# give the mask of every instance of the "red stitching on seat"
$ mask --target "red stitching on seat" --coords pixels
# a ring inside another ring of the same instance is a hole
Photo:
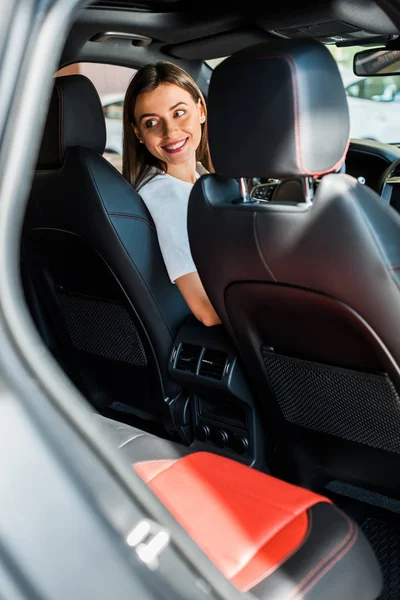
[[[348,139],[345,149],[340,159],[331,167],[323,171],[316,172],[307,170],[303,164],[300,143],[300,131],[298,121],[298,107],[296,85],[295,71],[297,70],[296,63],[291,55],[284,53],[276,53],[274,54],[265,54],[261,56],[254,57],[255,60],[271,59],[278,58],[285,60],[289,66],[291,75],[294,110],[295,138],[296,156],[297,168],[304,174],[315,177],[330,173],[337,170],[342,163],[347,153],[351,139]],[[236,63],[247,62],[247,58],[242,60],[236,60]]]
[[[358,531],[356,528],[354,531],[354,535],[352,539],[349,543],[347,547],[343,549],[339,555],[316,576],[314,580],[302,591],[300,596],[298,596],[299,600],[303,598],[321,579],[326,573],[334,567],[345,554],[349,552],[354,545],[358,537]]]
[[[282,558],[279,562],[270,567],[269,569],[247,584],[241,591],[246,592],[250,590],[254,587],[259,583],[264,580],[274,572],[278,570],[281,566],[295,554],[305,545],[309,538],[312,528],[312,512],[310,512],[308,516],[308,527],[306,535],[302,541],[288,554]],[[248,566],[249,562],[254,559],[253,555],[242,569]]]
[[[353,546],[358,536],[358,531],[354,526],[353,522],[343,513],[341,513],[348,523],[349,527],[347,535],[337,547],[332,550],[328,556],[322,559],[296,587],[285,599],[286,600],[299,598],[298,599],[304,598],[304,595],[332,568]],[[302,592],[301,588],[309,582],[309,584]],[[325,565],[326,565],[324,569],[317,574],[317,572]],[[314,581],[309,581],[315,576]],[[332,562],[328,564],[330,560]]]

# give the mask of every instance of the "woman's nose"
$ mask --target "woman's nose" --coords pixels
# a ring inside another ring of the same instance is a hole
[[[171,119],[172,120],[165,120],[164,122],[163,133],[164,137],[166,137],[170,135],[176,128],[176,124],[175,120]]]

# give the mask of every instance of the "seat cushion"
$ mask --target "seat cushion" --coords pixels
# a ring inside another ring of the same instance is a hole
[[[382,583],[379,565],[367,541],[355,523],[324,497],[250,468],[235,461],[207,452],[197,452],[178,459],[164,459],[140,461],[134,465],[135,469],[190,535],[228,579],[242,591],[251,591],[256,597],[270,600],[310,598],[372,600],[378,597]]]
[[[325,497],[266,474],[235,461],[210,452],[192,452],[190,448],[161,439],[133,427],[96,415],[105,433],[186,531],[227,578],[241,591],[250,591],[255,597],[265,600],[376,600],[380,594],[383,584],[379,565],[370,545],[356,524]]]

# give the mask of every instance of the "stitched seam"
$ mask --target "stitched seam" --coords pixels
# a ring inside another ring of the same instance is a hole
[[[161,311],[158,303],[154,297],[150,289],[136,265],[132,259],[125,245],[122,241],[114,225],[109,218],[109,222],[114,231],[114,232],[126,254],[143,283],[157,308],[160,317],[172,338],[172,332]],[[101,194],[99,189],[90,164],[91,163],[87,162],[87,166],[101,202],[105,213],[108,217],[108,212],[106,208]],[[148,337],[148,342],[150,346],[155,357],[157,356],[154,348],[149,338]],[[147,329],[143,326],[144,331],[147,331]],[[143,321],[140,319],[141,323]]]
[[[58,96],[59,104],[59,117],[58,140],[58,145],[60,161],[62,164],[63,158],[63,149],[64,127],[64,109],[62,89],[59,85],[56,85],[56,91]]]
[[[284,53],[277,53],[275,54],[264,54],[263,56],[255,57],[255,60],[262,60],[270,58],[281,58],[287,62],[289,66],[291,74],[292,84],[293,98],[295,109],[295,140],[297,165],[304,174],[312,176],[316,176],[326,174],[336,169],[343,160],[346,155],[350,143],[350,139],[348,139],[345,150],[340,158],[333,166],[326,170],[318,172],[313,172],[306,169],[303,164],[300,146],[300,133],[297,122],[297,112],[298,108],[297,97],[297,92],[295,84],[295,71],[297,71],[297,66],[292,56]],[[244,60],[240,61],[238,59],[237,63],[244,62]],[[233,61],[233,66],[236,64]]]
[[[355,528],[353,538],[349,542],[336,557],[336,558],[332,560],[330,564],[327,565],[301,593],[297,598],[300,600],[321,580],[323,576],[335,566],[353,547],[358,537],[358,530]]]
[[[174,460],[169,466],[167,466],[161,471],[157,473],[152,477],[150,479],[146,480],[147,485],[148,484],[153,481],[154,482],[157,477],[161,475],[165,474],[165,472],[173,467],[178,460]],[[161,459],[157,461],[144,461],[141,463],[136,463],[135,465],[136,467],[136,464],[143,464],[147,462],[149,463],[152,462],[161,462],[166,461],[165,459],[161,460]],[[286,526],[282,527],[280,531],[285,527]],[[229,578],[232,579],[232,576]],[[182,526],[184,526],[183,524],[182,522]]]
[[[259,240],[258,233],[256,225],[257,217],[258,213],[254,211],[253,216],[253,233],[255,240],[258,253],[263,264],[266,269],[270,275],[272,279],[276,282],[278,281],[277,279],[268,265],[263,253],[261,247]]]
[[[385,267],[390,274],[392,280],[399,289],[399,283],[390,271],[391,271],[388,259],[385,251],[378,237],[375,233],[371,226],[367,215],[364,211],[361,203],[357,196],[354,192],[354,190],[350,188],[350,193],[356,201],[356,203],[359,207],[359,213],[366,228],[380,255]]]
[[[292,89],[294,116],[295,145],[296,153],[296,158],[297,166],[300,170],[304,171],[308,174],[308,172],[304,169],[302,160],[300,144],[300,135],[298,119],[298,111],[297,84],[295,76],[296,67],[295,63],[290,55],[284,54],[276,54],[276,58],[281,58],[286,61],[289,67],[292,83]]]
[[[100,109],[101,110],[102,110],[100,104],[101,106],[101,100],[99,94],[99,93],[92,80],[86,76],[85,76],[81,74],[80,77],[85,77],[89,84],[92,88],[96,95],[98,100],[98,103],[97,103]],[[104,151],[104,147],[106,143],[106,129],[104,125],[104,135],[105,133],[103,149],[101,153],[101,155]],[[116,169],[118,173],[120,172]]]
[[[279,561],[275,565],[271,567],[261,575],[256,578],[246,585],[241,591],[245,592],[248,591],[269,576],[279,568],[297,552],[302,548],[309,539],[312,528],[312,522],[313,518],[311,512],[308,517],[308,526],[306,534],[296,547],[294,548]],[[258,552],[259,552],[264,548],[260,548],[253,556],[250,560],[253,560]],[[235,575],[235,577],[246,567],[250,561]],[[275,535],[278,535],[284,529],[282,529]]]
[[[277,282],[278,280],[275,276],[272,271],[269,267],[264,255],[261,249],[260,241],[258,237],[258,234],[256,224],[258,212],[254,212],[253,219],[253,233],[256,243],[258,253],[264,266],[267,270],[273,280],[273,281]]]
[[[147,220],[144,218],[137,215],[134,215],[127,213],[109,212],[108,214],[113,217],[120,218],[126,218],[135,220],[140,221],[144,223],[149,226],[149,227],[155,231],[156,230],[153,224],[152,224]]]
[[[140,219],[141,219],[147,222],[153,226],[153,224],[145,217],[138,215],[134,213],[129,212],[113,211],[109,211],[109,214],[114,215],[120,215],[129,217],[130,216]]]
[[[338,553],[342,552],[350,542],[354,534],[355,529],[352,521],[343,513],[339,513],[346,519],[348,526],[348,530],[346,536],[342,540],[329,554],[319,561],[315,567],[303,578],[286,598],[285,600],[291,599],[302,593],[301,590],[318,572],[321,569],[336,557],[338,556]],[[314,586],[318,579],[316,579],[313,584]]]

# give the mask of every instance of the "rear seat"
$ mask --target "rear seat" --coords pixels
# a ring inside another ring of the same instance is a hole
[[[258,471],[232,460],[207,452],[195,452],[124,424],[100,417],[106,431],[121,452],[127,456],[137,472],[224,575],[241,591],[250,591],[254,596],[263,600],[346,600],[377,600],[383,585],[379,564],[368,542],[356,524],[326,498]]]

